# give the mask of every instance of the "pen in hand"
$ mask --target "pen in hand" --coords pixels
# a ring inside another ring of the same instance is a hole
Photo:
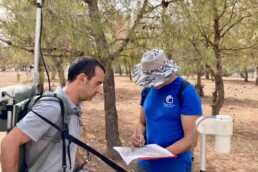
[[[144,145],[145,140],[141,137],[143,136],[141,134],[140,137],[139,136],[138,141],[139,147],[143,147]]]
[[[139,147],[142,147],[143,145],[140,140],[139,142]]]
[[[145,142],[144,135],[140,132],[136,130],[137,131],[133,134],[132,138],[132,142],[135,147],[143,147]]]

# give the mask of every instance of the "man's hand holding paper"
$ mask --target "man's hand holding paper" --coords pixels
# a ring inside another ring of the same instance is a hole
[[[154,144],[148,144],[150,145],[145,145],[142,147],[114,147],[115,150],[118,151],[121,156],[127,165],[133,160],[138,158],[147,160],[147,159],[151,160],[149,159],[167,158],[173,158],[177,156],[173,154],[166,149],[161,147],[161,146]]]

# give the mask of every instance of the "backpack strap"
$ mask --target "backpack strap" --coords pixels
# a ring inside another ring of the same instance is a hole
[[[66,151],[66,143],[64,135],[64,133],[68,133],[69,135],[69,127],[68,127],[70,119],[70,114],[68,112],[68,108],[64,108],[69,106],[69,104],[66,100],[66,99],[61,96],[63,95],[60,95],[54,92],[46,92],[45,96],[52,96],[57,99],[58,99],[59,102],[61,107],[61,114],[62,120],[61,125],[62,123],[61,130],[62,128],[61,136],[63,148],[62,149],[62,165],[63,171],[66,171],[67,164],[66,161],[66,152],[67,150],[69,160],[70,168],[71,170],[71,164],[70,149],[70,145],[71,141],[70,140]]]
[[[144,87],[142,91],[140,103],[141,106],[143,106],[145,100],[151,88],[147,87]]]
[[[182,105],[184,100],[183,101],[184,98],[182,92],[186,87],[186,86],[190,84],[188,81],[184,80],[183,81],[178,92],[178,95],[180,107]]]
[[[61,136],[63,145],[62,162],[62,167],[64,172],[66,171],[67,164],[66,163],[66,144],[65,140],[64,133],[68,133],[69,135],[69,128],[70,114],[72,114],[71,111],[72,113],[71,109],[67,108],[64,108],[64,111],[62,113],[62,129]],[[56,92],[54,96],[61,102],[63,107],[68,107],[69,105],[65,98],[62,98],[62,95],[56,94]],[[67,148],[67,151],[69,160],[70,170],[71,168],[71,164],[70,147],[71,141],[67,140],[69,141]]]
[[[29,109],[38,101],[54,101],[59,102],[61,109],[62,124],[62,128],[68,128],[64,126],[67,125],[68,125],[70,119],[70,115],[67,114],[67,111],[65,107],[67,107],[67,103],[65,103],[64,98],[63,100],[60,96],[53,92],[46,92],[41,95],[35,96],[31,99],[31,101],[29,105]],[[40,165],[41,165],[52,150],[54,148],[55,144],[61,140],[61,136],[59,131],[56,131],[56,132],[52,140],[47,146],[41,153],[39,157],[38,157],[33,161],[31,166],[27,168],[29,172],[37,172],[38,169]],[[70,167],[71,165],[71,160],[70,162]],[[70,156],[69,159],[70,161]],[[66,161],[65,164],[66,166]]]

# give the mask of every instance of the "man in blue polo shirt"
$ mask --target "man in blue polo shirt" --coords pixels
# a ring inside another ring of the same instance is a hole
[[[196,119],[202,115],[201,101],[196,91],[192,85],[188,84],[181,92],[180,89],[184,79],[180,76],[176,75],[175,73],[179,68],[173,60],[167,59],[163,51],[158,49],[153,49],[143,54],[140,64],[136,65],[134,71],[134,76],[136,83],[141,86],[150,88],[147,95],[142,102],[139,122],[132,137],[132,144],[136,147],[142,146],[144,144],[157,144],[165,148],[178,156],[175,158],[164,158],[145,160],[139,160],[134,172],[190,172],[192,163],[191,160],[191,155],[192,137],[194,130]],[[180,100],[179,92],[182,96],[183,101]],[[196,136],[194,144],[197,145],[197,138]],[[145,93],[142,90],[142,98]]]

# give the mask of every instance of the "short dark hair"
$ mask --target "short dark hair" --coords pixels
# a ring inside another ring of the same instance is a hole
[[[86,74],[88,79],[90,80],[94,75],[95,77],[95,69],[97,66],[100,67],[103,71],[105,74],[105,70],[103,65],[95,58],[87,56],[80,56],[82,57],[78,57],[70,66],[68,70],[68,76],[67,80],[70,82],[73,82],[79,74],[84,73]]]

